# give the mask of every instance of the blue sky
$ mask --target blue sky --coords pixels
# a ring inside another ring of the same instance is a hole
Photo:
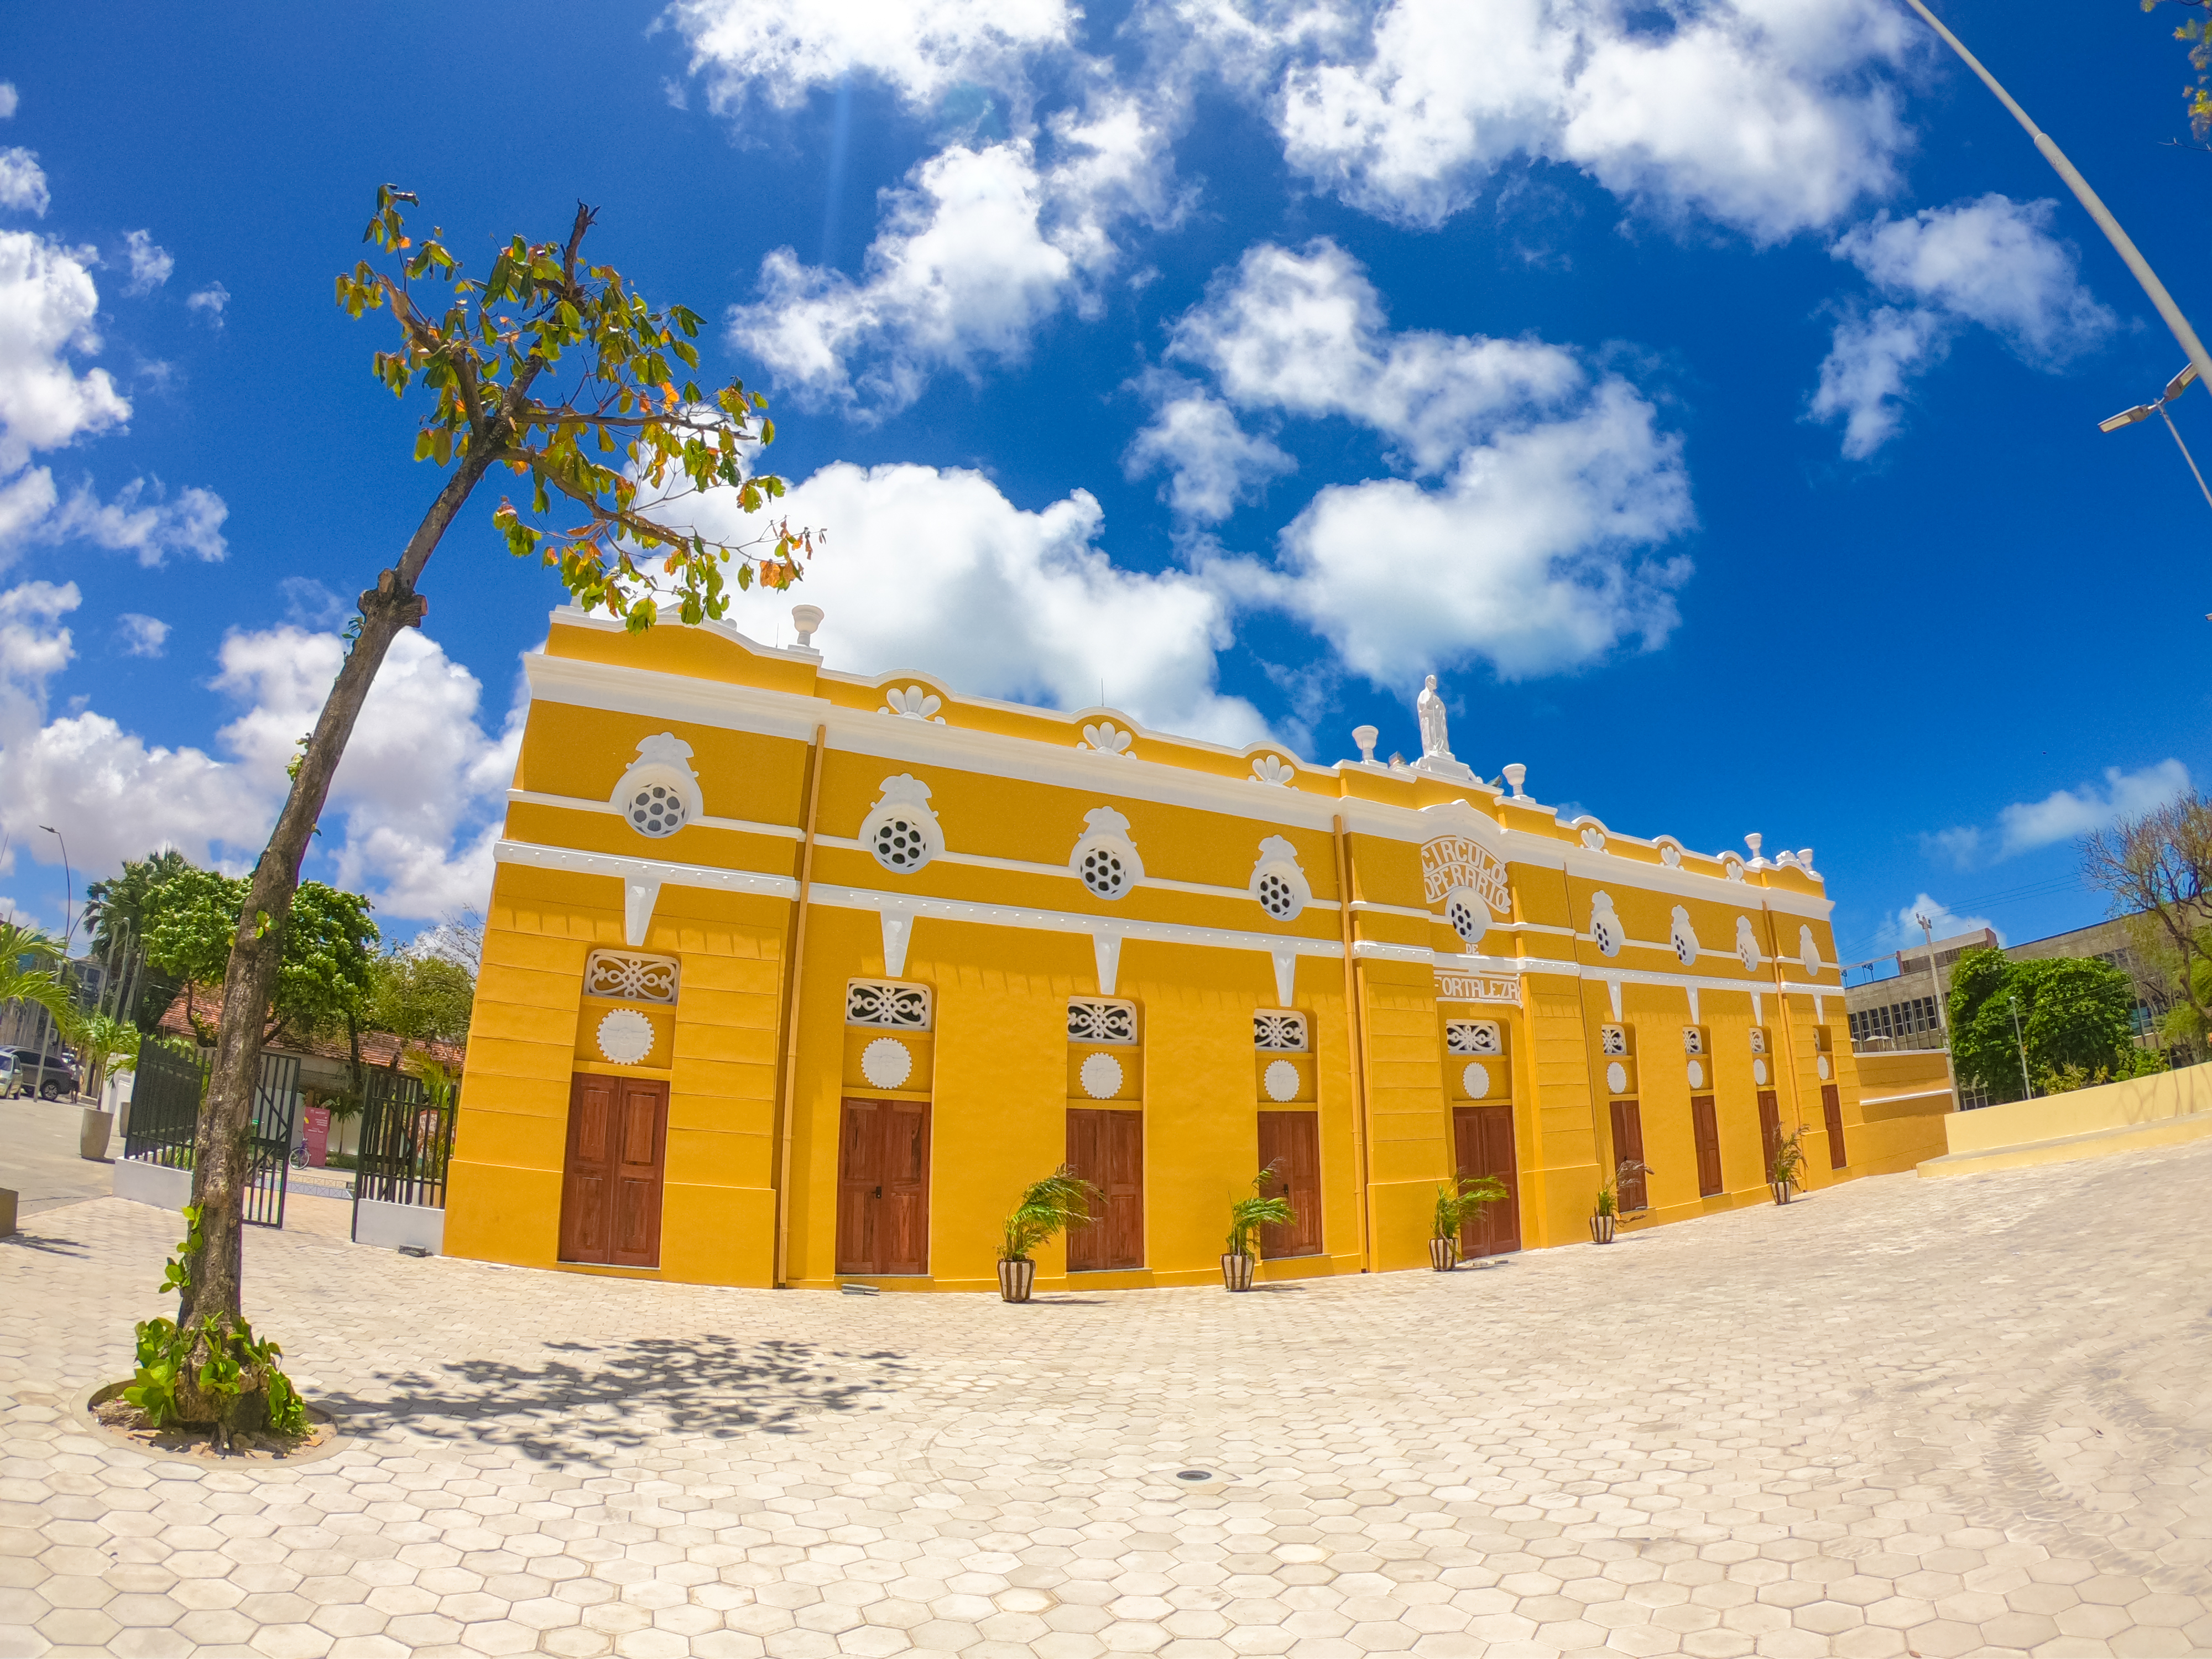
[[[877,5],[692,0],[675,7],[421,8],[112,9],[129,53],[90,53],[67,8],[11,18],[0,152],[0,899],[58,919],[61,827],[81,880],[165,840],[234,865],[252,859],[335,659],[344,603],[391,560],[435,487],[410,456],[412,417],[368,377],[387,322],[349,322],[331,302],[380,181],[413,189],[465,258],[511,233],[556,236],[580,197],[601,208],[596,255],[713,319],[706,364],[771,393],[794,514],[830,532],[809,586],[834,666],[928,670],[966,690],[1080,707],[1104,697],[1151,725],[1340,759],[1364,720],[1411,753],[1420,675],[1443,676],[1461,758],[1632,834],[1815,848],[1847,958],[1877,953],[1923,900],[2030,939],[2101,913],[2073,877],[2072,836],[2204,775],[2212,514],[2157,422],[2102,436],[2097,420],[2155,393],[2182,357],[2118,259],[2002,109],[1890,0],[1523,3],[969,0]],[[473,506],[429,568],[430,623],[387,666],[310,871],[367,888],[395,938],[481,898],[512,752],[519,667],[558,590],[497,549],[490,495]],[[1954,0],[1944,14],[2096,184],[2191,314],[2212,325],[2203,230],[2212,157],[2188,149],[2170,14]],[[2212,460],[2212,402],[2192,392],[2176,416]],[[734,620],[773,639],[784,606],[746,605]]]

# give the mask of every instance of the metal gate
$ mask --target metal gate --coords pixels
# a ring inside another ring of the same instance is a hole
[[[282,1228],[283,1222],[295,1126],[301,1098],[298,1085],[300,1061],[296,1056],[263,1054],[248,1130],[248,1183],[241,1202],[246,1223]]]
[[[356,1235],[357,1238],[359,1205],[364,1200],[442,1209],[457,1113],[457,1100],[447,1091],[442,1099],[412,1076],[379,1070],[369,1073],[360,1135],[355,1192]]]
[[[193,1168],[197,1128],[212,1058],[211,1050],[191,1058],[150,1041],[142,1045],[125,1140],[125,1157],[179,1169]],[[241,1194],[242,1218],[247,1224],[281,1228],[283,1224],[290,1152],[300,1101],[298,1056],[264,1053],[261,1057],[248,1130],[246,1188]]]

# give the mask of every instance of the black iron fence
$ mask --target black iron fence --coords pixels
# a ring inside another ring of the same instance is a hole
[[[125,1157],[178,1169],[191,1169],[198,1121],[211,1064],[211,1050],[191,1057],[151,1041],[141,1046],[125,1140]],[[261,1058],[248,1130],[247,1182],[242,1202],[243,1218],[251,1224],[283,1227],[289,1155],[300,1100],[298,1057],[265,1053]]]
[[[355,1180],[356,1214],[362,1200],[436,1208],[445,1206],[447,1172],[452,1152],[458,1102],[453,1097],[439,1098],[415,1077],[380,1070],[371,1072],[365,1092]]]
[[[125,1138],[125,1158],[149,1161],[169,1168],[191,1167],[195,1132],[208,1074],[206,1060],[186,1056],[158,1043],[148,1041],[141,1045]]]

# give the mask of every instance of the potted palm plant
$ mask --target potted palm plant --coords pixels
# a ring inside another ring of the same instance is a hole
[[[1800,1184],[1798,1179],[1805,1162],[1801,1143],[1805,1127],[1801,1125],[1778,1143],[1770,1170],[1770,1182],[1776,1204],[1788,1204],[1791,1200],[1793,1188]]]
[[[1595,1212],[1589,1220],[1593,1243],[1607,1245],[1615,1241],[1620,1215],[1616,1189],[1622,1184],[1653,1172],[1648,1166],[1635,1159],[1624,1159],[1618,1164],[1613,1181],[1601,1187],[1598,1192]]]
[[[1070,1165],[1063,1164],[1052,1175],[1024,1188],[1014,1211],[1005,1219],[997,1272],[1003,1301],[1025,1304],[1030,1297],[1036,1268],[1030,1253],[1063,1230],[1095,1222],[1091,1206],[1103,1196],[1097,1186],[1076,1176]]]
[[[1457,1264],[1459,1239],[1468,1221],[1478,1216],[1488,1204],[1502,1201],[1509,1195],[1502,1182],[1491,1176],[1469,1176],[1463,1174],[1438,1187],[1432,1219],[1432,1235],[1429,1247],[1433,1271],[1450,1272]]]
[[[1271,1224],[1290,1224],[1296,1216],[1286,1197],[1267,1194],[1266,1188],[1278,1182],[1279,1161],[1267,1165],[1253,1181],[1255,1196],[1231,1201],[1231,1225],[1221,1265],[1225,1288],[1231,1291],[1249,1291],[1253,1283],[1255,1255],[1255,1245],[1261,1227]]]

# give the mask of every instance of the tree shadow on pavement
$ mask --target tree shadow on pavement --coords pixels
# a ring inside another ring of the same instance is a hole
[[[0,1245],[33,1250],[42,1253],[83,1256],[90,1254],[88,1247],[74,1240],[18,1232],[0,1237]]]
[[[374,1373],[385,1394],[319,1393],[313,1401],[343,1415],[348,1432],[366,1437],[391,1429],[450,1442],[507,1446],[544,1462],[599,1463],[677,1436],[730,1440],[744,1435],[803,1433],[811,1417],[871,1409],[908,1376],[902,1356],[888,1352],[849,1353],[800,1343],[703,1335],[683,1341],[649,1337],[604,1344],[547,1343],[548,1362],[539,1367],[490,1359],[471,1359],[434,1368]]]

